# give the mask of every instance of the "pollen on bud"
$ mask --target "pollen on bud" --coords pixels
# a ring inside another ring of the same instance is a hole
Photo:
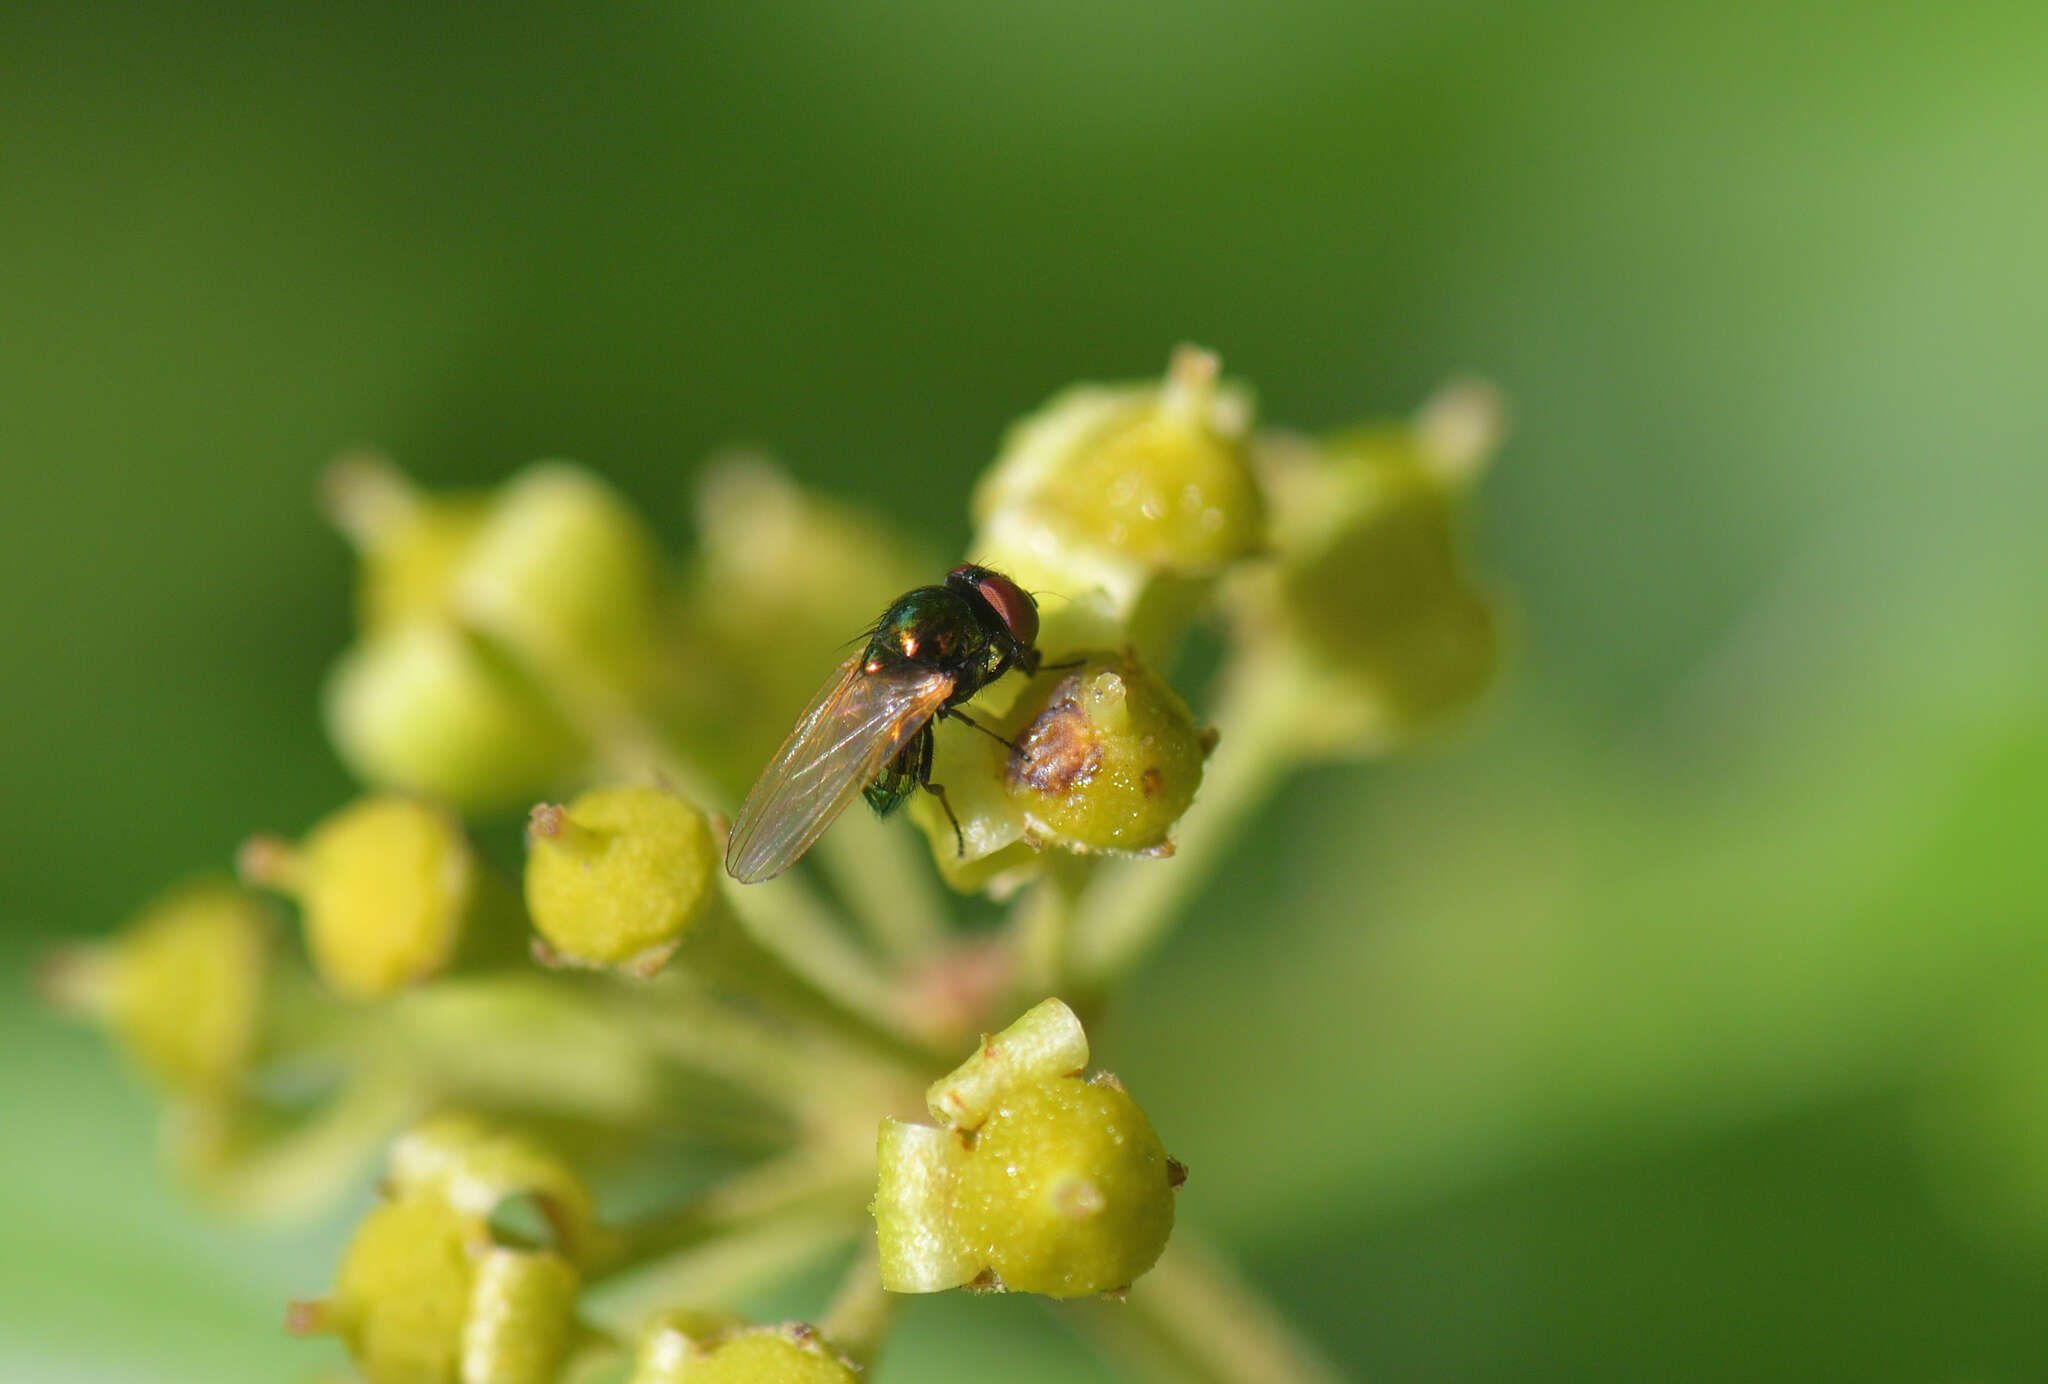
[[[491,810],[530,800],[574,772],[586,751],[559,711],[516,666],[482,640],[447,622],[421,622],[363,640],[342,657],[329,676],[323,701],[330,736],[350,769],[370,784],[429,795],[471,810]]]
[[[861,1378],[860,1372],[813,1327],[800,1323],[753,1327],[722,1323],[701,1314],[663,1313],[643,1331],[634,1369],[626,1384],[853,1384]]]
[[[1160,384],[1074,387],[1013,427],[975,496],[976,554],[1031,587],[1073,595],[1099,588],[1138,643],[1151,645],[1175,632],[1197,594],[1219,570],[1262,546],[1265,508],[1247,453],[1250,401],[1242,391],[1219,383],[1217,360],[1209,353],[1183,346]],[[1059,609],[1047,611],[1053,649],[1059,649]]]
[[[255,1060],[263,1040],[274,967],[275,921],[263,900],[225,880],[203,880],[175,887],[151,903],[117,935],[105,942],[66,948],[46,960],[37,977],[44,997],[54,1005],[105,1024],[138,1066],[162,1086],[181,1093],[212,1096],[233,1092]]]
[[[610,487],[584,468],[552,461],[527,468],[493,495],[487,515],[454,575],[453,605],[467,623],[489,634],[546,683],[631,697],[646,691],[656,649],[662,569],[656,542],[632,508]]]
[[[564,807],[544,805],[535,809],[529,823],[525,892],[532,923],[554,955],[567,963],[645,971],[655,969],[703,928],[716,906],[720,854],[704,816],[677,795],[653,787],[619,787],[591,790]]]
[[[453,814],[422,801],[399,795],[377,795],[358,800],[319,822],[296,849],[268,835],[251,838],[239,853],[238,866],[247,882],[283,892],[300,903],[308,948],[319,974],[337,994],[360,999],[381,997],[444,971],[464,950],[473,955],[513,936],[512,911],[502,886],[483,868]]]
[[[1174,1190],[1184,1177],[1129,1094],[1114,1080],[1084,1081],[1073,1064],[1088,1059],[1085,1039],[1067,1006],[1054,999],[1037,1007],[931,1090],[931,1109],[948,1123],[945,1128],[884,1120],[878,1138],[875,1214],[883,1286],[895,1292],[929,1292],[960,1286],[1071,1297],[1118,1291],[1153,1266],[1169,1238],[1174,1220]]]

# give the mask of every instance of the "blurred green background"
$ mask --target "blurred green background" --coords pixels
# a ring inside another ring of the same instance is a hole
[[[1,853],[0,1375],[27,1382],[306,1378],[331,1357],[280,1335],[280,1303],[323,1286],[347,1215],[290,1233],[224,1225],[175,1200],[152,1155],[153,1110],[101,1044],[30,1009],[25,967],[49,938],[99,930],[257,826],[297,830],[347,791],[313,713],[319,674],[346,635],[348,563],[309,499],[316,468],[342,445],[375,442],[432,482],[485,481],[540,455],[573,455],[611,476],[680,541],[692,473],[710,449],[740,440],[957,547],[970,485],[1006,422],[1073,378],[1149,375],[1183,338],[1219,349],[1275,421],[1315,427],[1410,408],[1450,372],[1481,371],[1512,396],[1517,430],[1481,497],[1477,552],[1518,606],[1519,666],[1488,716],[1442,752],[1299,781],[1129,1000],[1102,1049],[1195,1175],[1181,1203],[1349,1369],[1370,1380],[2033,1380],[2048,1375],[2048,676],[2044,364],[2048,364],[2048,8],[2012,5],[814,4],[715,7],[8,7],[0,13],[0,630],[9,848]],[[1031,1303],[918,1303],[887,1377],[1013,1379],[1101,1377]]]

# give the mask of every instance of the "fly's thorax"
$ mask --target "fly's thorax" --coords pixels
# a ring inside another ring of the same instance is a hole
[[[926,586],[904,594],[885,612],[871,637],[864,658],[864,668],[871,676],[904,669],[942,672],[956,679],[956,700],[972,695],[997,667],[1007,664],[997,643],[998,627],[963,594],[945,586]]]

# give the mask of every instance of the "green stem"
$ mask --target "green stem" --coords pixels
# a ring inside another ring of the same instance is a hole
[[[589,1307],[591,1315],[621,1334],[636,1337],[653,1314],[682,1305],[700,1309],[737,1307],[744,1296],[784,1280],[851,1241],[866,1217],[857,1205],[843,1214],[793,1213],[713,1234],[639,1267],[640,1271],[603,1285]]]
[[[918,1049],[901,1017],[898,997],[885,974],[846,934],[836,918],[792,875],[761,884],[729,889],[726,894],[752,943],[771,960],[774,973],[797,981],[796,987],[782,986],[784,997],[801,992],[808,1007],[821,1000],[836,1026],[848,1023],[897,1051]],[[632,779],[651,777],[703,807],[724,808],[724,795],[644,718],[613,706],[601,721],[598,743],[610,772]]]
[[[732,887],[726,892],[738,922],[719,966],[720,973],[743,985],[754,977],[768,982],[766,998],[807,1015],[894,1058],[922,1067],[936,1056],[906,1024],[898,991],[824,911],[787,876],[758,885]]]
[[[867,1173],[842,1149],[823,1148],[801,1152],[744,1170],[674,1210],[657,1213],[617,1228],[612,1247],[603,1260],[586,1270],[591,1281],[604,1280],[729,1236],[739,1230],[787,1218],[839,1223],[841,1212],[861,1210],[870,1189]]]
[[[949,931],[946,913],[920,838],[864,811],[848,812],[814,847],[843,902],[882,954],[898,963],[928,954],[943,942]]]
[[[1133,1286],[1126,1302],[1093,1300],[1072,1305],[1080,1323],[1110,1351],[1147,1376],[1174,1384],[1339,1384],[1343,1376],[1309,1346],[1262,1296],[1182,1230],[1159,1263]]]
[[[1131,971],[1176,922],[1188,900],[1220,864],[1242,825],[1268,798],[1299,757],[1297,719],[1309,714],[1296,680],[1250,662],[1232,671],[1216,721],[1222,735],[1206,767],[1197,801],[1177,829],[1175,855],[1167,860],[1107,863],[1079,900],[1071,932],[1066,976],[1082,997],[1101,993]]]
[[[832,1038],[796,1033],[699,989],[681,975],[666,974],[645,988],[627,987],[640,1031],[664,1053],[685,1066],[770,1099],[785,1109],[821,1125],[834,1123],[855,1111],[871,1111],[874,1103],[900,1088],[913,1089],[923,1070],[907,1073],[895,1062],[875,1062]]]
[[[1047,861],[1045,874],[1014,903],[1009,925],[1014,938],[1016,963],[1011,1010],[1059,993],[1069,963],[1075,925],[1084,892],[1091,877],[1090,861],[1055,856]]]
[[[882,1289],[875,1241],[869,1235],[846,1274],[836,1295],[818,1325],[830,1343],[864,1369],[872,1365],[894,1320],[900,1299]]]

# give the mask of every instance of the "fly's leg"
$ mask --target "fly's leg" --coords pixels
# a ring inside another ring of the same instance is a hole
[[[934,750],[934,737],[931,722],[926,722],[914,743],[915,763],[913,778],[923,789],[937,798],[953,829],[956,839],[956,855],[964,860],[964,834],[947,798],[944,786],[930,781]]]
[[[1023,750],[1017,743],[1002,736],[992,729],[975,720],[956,708],[945,708],[938,714],[942,717],[957,720],[979,731],[1007,747],[1014,754],[1022,755]]]
[[[1056,663],[1046,664],[1040,663],[1040,655],[1036,649],[1032,649],[1024,656],[1017,659],[1016,666],[1029,677],[1034,677],[1041,672],[1065,670],[1081,666],[1087,661],[1085,657],[1079,657]]]
[[[926,781],[922,786],[924,790],[937,797],[953,829],[956,839],[956,857],[964,859],[964,836],[960,825],[951,807],[943,785]]]

